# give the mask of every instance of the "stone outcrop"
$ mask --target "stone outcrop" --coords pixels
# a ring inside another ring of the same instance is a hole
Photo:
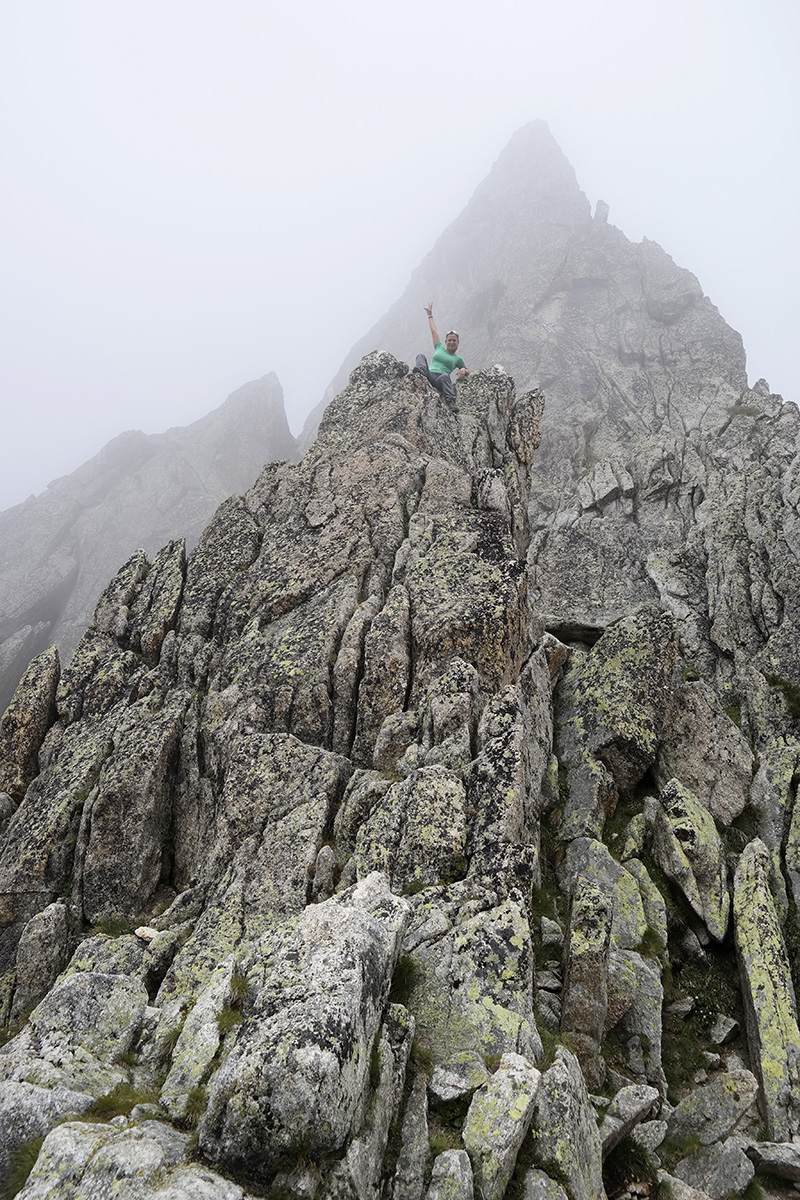
[[[87,1198],[134,1186],[142,1198],[428,1200],[593,1200],[632,1195],[721,1196],[747,1188],[756,1170],[795,1178],[800,1043],[795,996],[800,828],[796,613],[799,584],[797,412],[760,386],[748,388],[740,344],[692,278],[649,242],[637,247],[589,210],[560,154],[539,126],[521,133],[416,279],[438,270],[475,354],[520,353],[514,377],[498,365],[459,382],[456,412],[395,355],[369,348],[325,411],[316,440],[299,463],[268,463],[247,493],[226,499],[188,556],[180,541],[132,554],[105,589],[68,665],[46,653],[24,678],[0,732],[0,1010],[7,1038],[0,1050],[0,1156],[14,1173],[35,1159],[22,1200],[72,1190]],[[490,213],[498,215],[481,254],[441,259]]]
[[[183,538],[192,547],[220,502],[250,486],[266,459],[296,459],[297,447],[286,420],[280,386],[274,374],[241,387],[216,410],[190,425],[151,436],[134,430],[120,435],[76,471],[51,483],[46,491],[0,514],[0,713],[6,706],[29,661],[53,643],[58,646],[63,663],[69,659],[90,619],[96,598],[123,561],[139,548],[152,555],[170,538]]]

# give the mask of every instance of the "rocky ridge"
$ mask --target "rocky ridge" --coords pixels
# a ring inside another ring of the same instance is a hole
[[[0,1054],[0,1175],[36,1157],[21,1196],[231,1197],[491,1198],[715,1197],[789,1194],[800,1177],[800,1034],[796,1007],[798,702],[796,653],[798,412],[760,385],[748,388],[740,343],[695,283],[656,247],[636,248],[584,206],[550,141],[534,126],[505,160],[499,179],[513,203],[501,225],[520,252],[503,267],[510,282],[540,276],[524,338],[552,363],[547,390],[517,386],[502,367],[474,373],[458,390],[458,413],[390,353],[367,354],[325,413],[317,440],[299,465],[268,464],[248,494],[225,502],[187,560],[181,543],[131,558],[106,590],[68,668],[47,652],[33,664],[0,726],[0,767],[6,830],[0,848],[0,968],[8,1039]]]
[[[120,564],[138,547],[154,555],[170,538],[183,537],[192,547],[220,502],[250,486],[267,458],[297,459],[296,443],[287,426],[280,386],[274,374],[240,388],[219,408],[191,425],[151,436],[134,430],[120,435],[75,472],[51,483],[45,492],[0,514],[0,713],[5,709],[29,661],[49,645],[57,645],[63,662],[68,660],[90,620],[96,599]]]

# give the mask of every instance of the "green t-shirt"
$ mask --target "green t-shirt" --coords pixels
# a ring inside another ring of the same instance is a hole
[[[429,368],[432,373],[439,374],[444,373],[449,375],[457,368],[462,368],[467,366],[461,356],[450,354],[441,341],[436,343],[433,355],[431,359]]]

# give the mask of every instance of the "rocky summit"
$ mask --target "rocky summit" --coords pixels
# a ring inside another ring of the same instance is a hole
[[[250,490],[223,503],[187,559],[182,541],[132,556],[105,590],[68,666],[50,649],[32,661],[0,725],[0,1010],[7,1037],[0,1053],[0,1179],[23,1200],[196,1200],[597,1200],[642,1196],[691,1200],[790,1196],[800,1176],[800,1037],[795,991],[800,935],[800,740],[798,411],[760,383],[749,388],[741,344],[690,276],[651,243],[634,246],[589,207],[544,126],[524,129],[421,271],[443,264],[471,375],[459,384],[455,411],[395,353],[367,348],[330,404],[301,463],[267,464]],[[472,275],[474,325],[455,303]],[[514,361],[493,352],[493,312]]]

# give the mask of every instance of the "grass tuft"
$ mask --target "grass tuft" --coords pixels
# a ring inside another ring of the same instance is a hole
[[[0,1182],[0,1200],[12,1200],[25,1186],[37,1159],[44,1137],[36,1137],[22,1144],[13,1152],[6,1176]]]
[[[197,1086],[188,1093],[186,1108],[182,1122],[188,1129],[196,1129],[205,1113],[208,1101],[206,1089],[201,1086]]]
[[[90,1120],[94,1119],[109,1120],[115,1116],[122,1115],[128,1116],[133,1108],[139,1104],[158,1104],[158,1093],[138,1089],[129,1083],[120,1083],[110,1092],[96,1099],[92,1105],[83,1115],[85,1119]]]
[[[223,1036],[242,1022],[243,1018],[240,1010],[226,1004],[217,1015],[217,1025],[219,1033]]]
[[[603,1164],[603,1175],[606,1192],[610,1195],[614,1195],[633,1184],[641,1183],[653,1186],[657,1181],[657,1167],[652,1157],[646,1149],[628,1137],[623,1139],[608,1155]]]

